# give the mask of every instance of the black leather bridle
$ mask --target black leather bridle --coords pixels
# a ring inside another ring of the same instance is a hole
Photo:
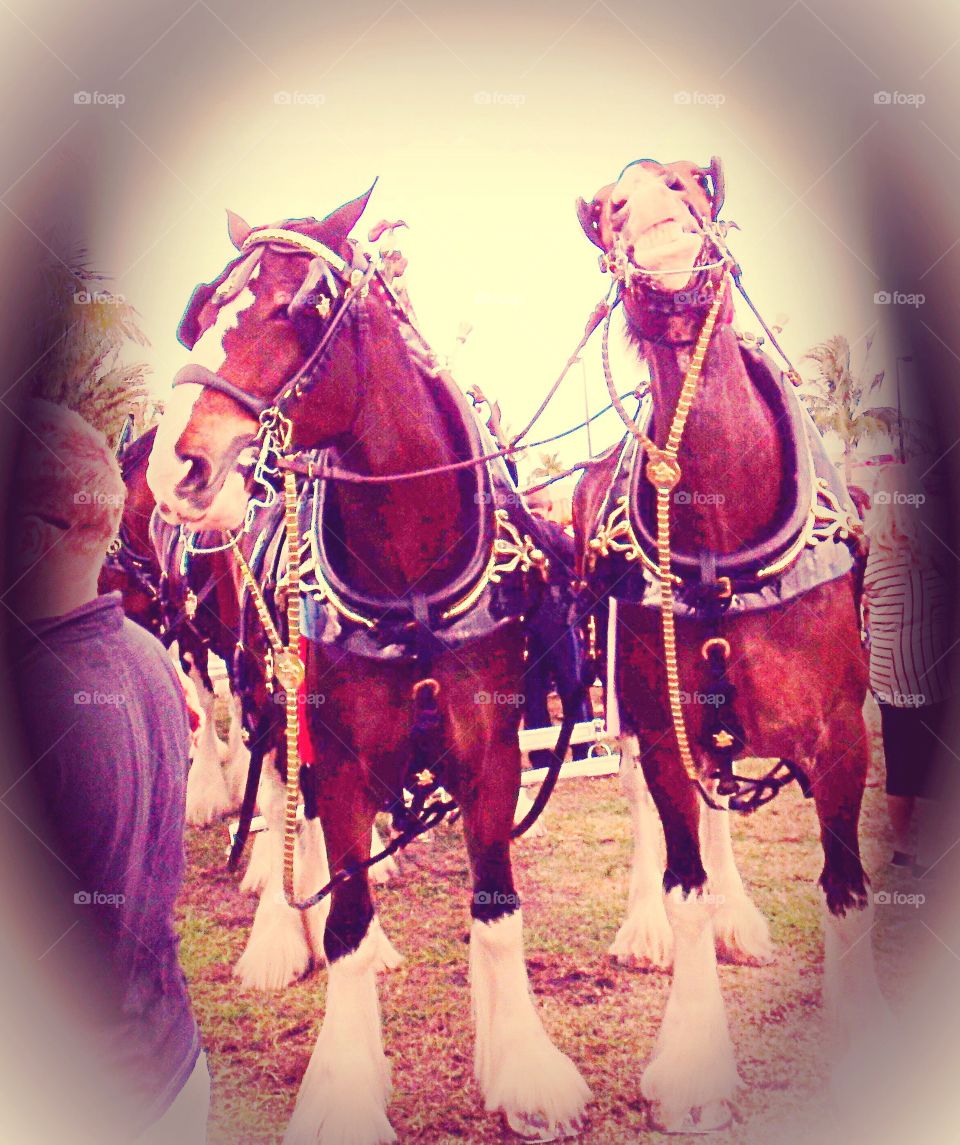
[[[347,316],[353,302],[362,295],[376,272],[376,264],[355,250],[352,267],[326,245],[313,238],[285,228],[265,228],[251,232],[242,248],[242,253],[249,253],[259,247],[269,246],[293,253],[306,253],[313,256],[303,283],[287,310],[293,320],[296,305],[306,286],[317,283],[323,278],[333,274],[339,288],[340,303],[329,318],[317,343],[306,359],[273,399],[262,399],[248,393],[215,371],[198,364],[189,364],[181,369],[174,378],[172,385],[194,384],[227,396],[256,418],[261,426],[260,435],[273,439],[274,446],[280,449],[288,448],[292,426],[288,410],[312,391],[320,379],[319,370],[337,330]]]

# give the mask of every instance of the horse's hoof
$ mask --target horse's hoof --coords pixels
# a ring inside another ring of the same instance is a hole
[[[540,1114],[522,1113],[505,1113],[504,1117],[507,1125],[512,1134],[524,1141],[534,1143],[554,1142],[577,1137],[582,1128],[582,1122],[579,1118],[567,1123],[560,1123],[551,1125],[547,1118]]]
[[[655,1106],[651,1111],[650,1118],[651,1128],[662,1133],[696,1135],[717,1132],[727,1129],[732,1123],[733,1117],[729,1103],[721,1100],[693,1107],[677,1118],[664,1117]]]
[[[775,948],[771,939],[767,920],[747,895],[741,895],[723,902],[714,916],[713,923],[718,958],[730,964],[760,966],[771,964],[775,959]]]
[[[615,938],[608,951],[622,965],[634,964],[642,968],[667,971],[673,965],[673,936],[661,902],[648,905],[641,904],[633,909],[619,929]]]

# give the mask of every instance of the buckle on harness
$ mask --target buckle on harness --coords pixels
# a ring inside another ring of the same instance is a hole
[[[430,689],[432,699],[435,701],[441,689],[440,683],[434,678],[428,677],[420,680],[415,683],[412,688],[411,695],[414,700],[420,699],[422,689]]]
[[[273,439],[279,449],[285,451],[289,449],[291,441],[293,428],[291,420],[283,415],[278,406],[270,406],[262,411],[259,416],[260,428],[258,434],[258,438],[264,437]]]

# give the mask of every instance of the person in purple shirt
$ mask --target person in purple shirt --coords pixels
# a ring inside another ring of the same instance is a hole
[[[172,1141],[188,1145],[205,1141],[210,1081],[179,958],[173,914],[184,871],[183,837],[189,729],[183,690],[163,645],[123,615],[120,593],[97,596],[97,580],[108,544],[116,534],[125,495],[117,464],[103,437],[72,411],[37,400],[23,414],[30,431],[24,434],[15,468],[12,607],[17,618],[12,643],[23,728],[30,755],[27,776],[34,785],[44,841],[74,878],[71,887],[75,920],[53,952],[74,980],[86,1043],[117,1091],[111,1094],[120,1139],[155,1145]]]

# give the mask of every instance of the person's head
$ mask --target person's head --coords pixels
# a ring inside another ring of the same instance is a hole
[[[553,509],[553,502],[549,487],[528,494],[526,498],[526,503],[531,514],[539,519],[544,520],[550,519]]]
[[[908,464],[894,463],[880,468],[865,521],[865,529],[872,548],[908,556],[912,561],[919,561],[930,552],[934,526],[927,495],[920,479]]]
[[[866,519],[866,515],[871,506],[871,497],[861,486],[854,484],[848,484],[847,488],[850,497],[862,521]]]
[[[118,529],[126,493],[117,462],[104,437],[74,411],[40,400],[34,400],[21,412],[24,424],[13,481],[11,511],[13,526],[11,561],[15,594],[24,613],[31,616],[58,615],[95,597],[97,578],[108,547]]]

